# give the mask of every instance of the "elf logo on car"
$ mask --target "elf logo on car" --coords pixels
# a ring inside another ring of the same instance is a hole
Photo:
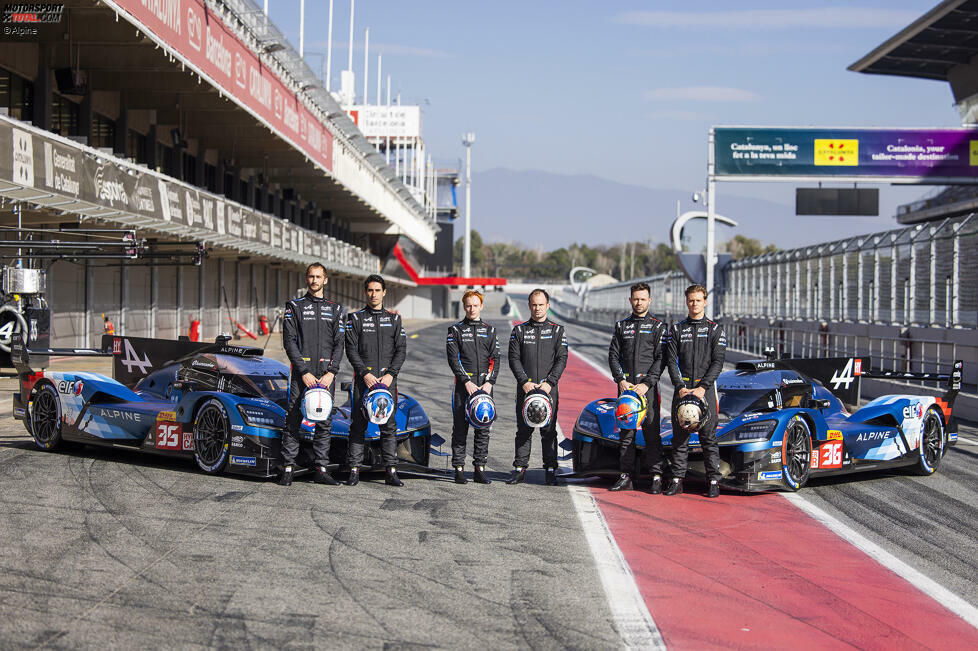
[[[906,406],[903,409],[903,419],[920,419],[923,414],[923,408],[921,404],[917,403]]]
[[[839,372],[834,373],[830,381],[834,389],[838,390],[843,384],[848,390],[856,375],[861,375],[861,360],[856,360],[850,357],[840,376]]]
[[[126,367],[127,371],[132,372],[133,367],[137,367],[144,375],[148,373],[148,369],[152,369],[152,365],[148,357],[148,353],[144,354],[143,360],[139,358],[130,341],[126,338],[125,343],[125,354],[121,363]]]

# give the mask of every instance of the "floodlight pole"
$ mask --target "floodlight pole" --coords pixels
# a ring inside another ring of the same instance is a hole
[[[708,141],[708,170],[706,194],[707,210],[707,234],[706,269],[706,287],[708,294],[708,300],[706,306],[706,317],[712,319],[714,315],[714,306],[716,298],[714,294],[715,280],[716,247],[715,236],[715,157],[714,153],[715,141],[714,129],[710,127]]]
[[[462,143],[466,149],[466,182],[465,205],[465,228],[463,258],[463,277],[467,278],[471,278],[471,214],[470,210],[471,202],[471,146],[474,142],[476,135],[472,132],[463,133]]]

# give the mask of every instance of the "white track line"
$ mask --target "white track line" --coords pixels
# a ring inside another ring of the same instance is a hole
[[[616,628],[625,649],[666,649],[666,645],[643,599],[630,569],[590,491],[586,486],[566,484],[596,566]],[[564,460],[558,463],[563,467],[570,467],[570,461]],[[564,438],[563,433],[558,425],[558,437]]]
[[[960,597],[895,556],[839,520],[813,504],[797,493],[781,493],[782,496],[798,508],[865,553],[885,567],[898,575],[976,628],[978,628],[978,609]]]

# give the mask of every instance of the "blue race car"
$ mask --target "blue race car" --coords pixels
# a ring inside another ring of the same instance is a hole
[[[814,477],[907,466],[924,476],[935,473],[948,446],[957,443],[957,431],[951,408],[961,385],[962,361],[955,362],[950,374],[870,372],[868,358],[830,358],[826,359],[773,359],[741,362],[718,377],[719,421],[717,432],[724,486],[751,492],[777,489],[798,490]],[[619,432],[615,422],[615,398],[592,401],[581,413],[574,428],[571,450],[575,476],[612,475],[619,473],[617,451]],[[850,412],[846,405],[858,403],[860,377],[947,382],[947,392],[941,397],[886,394]],[[672,439],[671,420],[662,419],[662,440],[668,456]],[[690,438],[691,458],[701,453],[697,434]],[[638,447],[645,448],[641,430],[637,434]]]
[[[13,397],[13,416],[23,421],[39,449],[54,450],[66,442],[124,447],[167,456],[193,458],[202,470],[210,475],[225,472],[262,477],[277,475],[281,431],[284,426],[289,384],[289,365],[262,356],[262,349],[231,345],[225,336],[211,343],[108,336],[103,338],[103,350],[26,351],[20,342],[12,348],[21,388]],[[430,452],[431,428],[426,412],[414,398],[400,393],[396,413],[398,458],[405,466],[427,469]],[[31,352],[113,356],[113,379],[91,372],[32,371],[29,365]],[[345,460],[350,421],[349,384],[343,383],[349,400],[334,412],[330,456],[333,467],[342,465]],[[370,424],[366,433],[364,465],[382,470],[378,426]],[[303,445],[297,462],[301,469],[312,465],[310,445]],[[302,422],[303,437],[311,443],[313,432],[312,423]]]

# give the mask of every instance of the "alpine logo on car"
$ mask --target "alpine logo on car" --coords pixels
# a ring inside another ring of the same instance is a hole
[[[844,385],[847,390],[857,375],[861,375],[861,359],[850,358],[841,373],[835,372],[830,381],[834,389],[838,389]]]
[[[141,360],[129,340],[125,339],[124,343],[125,353],[121,362],[126,368],[131,373],[134,367],[138,368],[144,375],[153,367],[146,352]]]
[[[865,432],[861,433],[857,436],[856,440],[860,442],[863,441],[873,441],[886,439],[889,433],[886,431],[875,431],[871,432]]]

